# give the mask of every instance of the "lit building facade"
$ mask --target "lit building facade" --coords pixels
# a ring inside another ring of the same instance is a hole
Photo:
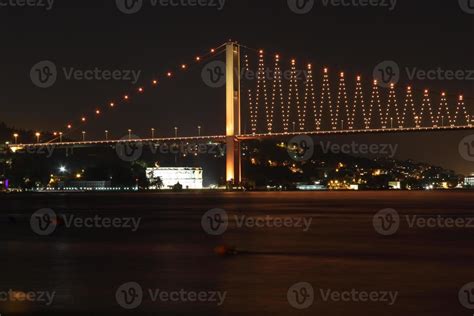
[[[203,189],[203,168],[169,168],[155,167],[153,168],[147,168],[146,173],[148,179],[151,180],[159,178],[162,180],[164,189],[168,189],[173,188],[178,183],[182,185],[183,189]]]
[[[465,177],[464,181],[464,185],[466,186],[473,187],[474,185],[474,176],[472,175],[468,177]]]

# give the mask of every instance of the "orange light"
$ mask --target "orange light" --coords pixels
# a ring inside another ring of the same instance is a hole
[[[292,65],[295,65],[296,64],[296,60],[294,59],[291,60]]]
[[[328,73],[328,68],[324,68],[324,73]]]
[[[361,76],[357,76],[357,81],[361,81]]]
[[[459,98],[460,101],[463,101],[463,95],[460,95]]]
[[[172,75],[171,71],[170,73],[169,71],[167,74],[168,77],[171,77]]]
[[[141,86],[138,90],[141,94],[144,90]]]
[[[312,64],[308,64],[307,67],[308,69],[312,69]]]
[[[81,120],[83,122],[87,121],[86,120],[86,117],[82,117]]]
[[[265,52],[262,50],[260,50],[259,53],[262,54]]]
[[[101,113],[100,110],[96,110],[96,114],[99,115]]]
[[[378,81],[376,80],[374,80],[374,85],[377,85],[378,83]]]
[[[186,69],[188,67],[184,64],[182,65],[181,66],[182,69]]]
[[[211,49],[211,53],[215,53],[215,49]]]
[[[114,102],[110,103],[110,107],[114,107],[116,105],[113,103]]]
[[[72,127],[72,125],[70,124],[66,126],[68,127],[66,128],[71,129]]]
[[[126,94],[124,97],[125,100],[128,100],[129,98],[128,94],[127,96]]]
[[[429,93],[429,90],[425,90],[424,93],[427,94]]]
[[[442,92],[442,93],[443,98],[446,94],[445,92]]]
[[[278,54],[274,57],[277,59],[281,58],[280,57]]]
[[[392,88],[394,88],[395,84],[393,83],[391,83],[390,86]]]
[[[153,85],[157,85],[158,81],[157,80],[153,80],[152,84],[153,82]]]
[[[58,134],[59,133],[55,132],[54,131],[53,136],[57,136]]]
[[[411,86],[409,86],[407,87],[408,91],[411,91]]]
[[[345,76],[344,72],[341,72],[340,75],[341,78],[344,78],[344,74]]]
[[[196,58],[196,61],[200,61],[201,59],[198,55]]]

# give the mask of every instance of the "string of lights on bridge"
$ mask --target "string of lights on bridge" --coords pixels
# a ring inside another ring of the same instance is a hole
[[[285,103],[282,79],[281,54],[274,54],[274,75],[271,79],[265,77],[265,54],[263,50],[258,50],[258,61],[256,87],[247,87],[246,95],[249,107],[251,133],[261,135],[260,124],[267,134],[276,133],[275,111],[279,108],[283,133],[289,133],[290,120],[292,113],[296,122],[293,122],[293,132],[318,131],[323,129],[323,116],[327,112],[330,120],[330,130],[355,130],[357,114],[361,113],[362,129],[368,130],[375,129],[374,124],[378,124],[376,128],[407,128],[409,123],[415,128],[422,127],[426,114],[430,124],[432,128],[444,127],[471,126],[471,117],[468,113],[463,95],[457,96],[457,105],[450,111],[446,92],[440,92],[440,102],[437,110],[433,109],[430,93],[428,89],[423,90],[423,99],[418,111],[415,105],[414,90],[410,85],[406,89],[406,93],[402,108],[397,98],[396,86],[393,82],[389,85],[387,103],[383,106],[380,90],[380,86],[377,80],[372,81],[370,101],[364,97],[363,79],[361,75],[355,76],[355,91],[353,95],[352,103],[349,103],[345,72],[340,73],[337,100],[332,99],[329,67],[324,67],[318,103],[314,86],[313,64],[309,63],[305,66],[306,76],[304,82],[300,83],[296,75],[297,63],[295,59],[290,59],[289,65],[290,75],[288,82]],[[307,129],[308,109],[312,109],[311,115],[314,119],[313,127]],[[244,72],[250,70],[249,54],[244,54]],[[304,98],[300,98],[299,90],[302,85],[304,89]],[[374,112],[378,108],[378,121],[374,119]],[[262,108],[266,110],[263,118],[259,116]],[[408,112],[411,112],[411,122],[407,121]],[[267,86],[272,87],[271,93],[267,90]],[[263,123],[259,124],[261,119],[265,119]],[[274,82],[268,85],[267,81]]]
[[[345,72],[340,72],[337,93],[337,99],[333,101],[329,67],[322,68],[322,78],[318,103],[314,79],[314,67],[311,63],[305,64],[306,78],[302,84],[298,79],[296,58],[289,59],[290,75],[287,92],[285,97],[281,54],[274,54],[274,73],[273,80],[266,78],[265,62],[268,55],[262,50],[256,50],[258,59],[256,80],[255,87],[248,87],[243,93],[247,98],[250,120],[251,134],[259,134],[259,116],[264,115],[265,133],[269,134],[282,132],[288,134],[292,114],[298,122],[293,122],[293,132],[318,131],[323,129],[325,112],[329,115],[328,127],[334,131],[352,130],[356,129],[356,119],[358,111],[362,114],[363,129],[369,130],[373,128],[374,119],[373,112],[378,109],[378,128],[394,128],[394,123],[400,128],[406,128],[407,111],[411,110],[414,127],[422,127],[424,115],[429,114],[430,122],[433,127],[446,126],[455,126],[462,117],[466,125],[471,125],[471,120],[462,95],[458,96],[456,111],[450,111],[446,93],[442,92],[438,109],[433,109],[430,93],[428,89],[423,90],[423,100],[419,111],[416,110],[412,86],[407,86],[405,101],[402,109],[400,109],[394,83],[390,84],[386,106],[383,106],[378,81],[373,79],[371,96],[369,102],[364,98],[363,78],[359,74],[355,78],[355,90],[352,104],[350,104]],[[118,98],[114,98],[105,105],[96,108],[91,115],[83,115],[76,121],[66,123],[63,131],[53,133],[55,138],[49,142],[58,141],[62,142],[63,137],[75,130],[75,126],[87,124],[91,117],[102,117],[107,110],[114,109],[124,104],[128,104],[136,96],[143,95],[147,90],[157,88],[162,80],[171,80],[178,74],[186,71],[191,67],[217,55],[225,49],[225,43],[195,57],[187,63],[183,63],[164,73],[162,77],[154,77],[145,84],[137,86],[127,93]],[[250,58],[248,53],[243,56],[243,71],[250,71]],[[278,107],[280,111],[282,131],[276,130],[275,114]],[[314,119],[313,127],[308,130],[307,126],[308,114],[312,115]],[[304,91],[303,99],[299,98],[301,85]],[[35,135],[39,144],[41,134],[38,131]],[[19,135],[15,133],[14,137],[16,143]],[[247,49],[255,50],[245,46],[240,47]],[[313,113],[307,113],[310,108]],[[154,137],[154,128],[151,135]]]
[[[193,66],[198,64],[223,52],[225,48],[225,43],[215,48],[210,49],[207,53],[196,55],[193,60],[187,63],[183,63],[173,69],[176,70],[170,70],[164,73],[162,78],[158,77],[151,78],[148,83],[148,87],[144,84],[136,87],[130,91],[117,98],[111,98],[107,105],[97,107],[90,116],[86,115],[83,115],[74,122],[69,122],[64,125],[64,130],[59,132],[53,132],[54,139],[50,140],[51,143],[58,140],[62,143],[63,137],[75,131],[74,127],[81,124],[84,125],[88,123],[92,117],[98,118],[105,114],[105,109],[114,109],[124,104],[130,103],[134,96],[142,95],[149,89],[147,88],[153,89],[157,88],[163,79],[170,80],[174,78],[178,73],[186,71]],[[37,132],[35,134],[37,142],[40,142],[41,133]],[[17,144],[19,135],[16,133],[13,135]],[[85,140],[85,131],[82,131],[83,136],[83,140]],[[154,136],[154,130],[152,127],[152,136]],[[109,131],[105,131],[107,137]],[[200,125],[197,129],[201,130]],[[128,130],[130,136],[131,130]],[[177,132],[177,128],[175,128],[175,132]]]

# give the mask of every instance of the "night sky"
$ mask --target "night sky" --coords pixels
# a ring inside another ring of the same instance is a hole
[[[162,79],[163,74],[230,39],[251,47],[279,53],[284,57],[313,63],[316,68],[327,66],[336,71],[344,70],[351,75],[361,74],[366,78],[371,77],[374,66],[384,60],[394,60],[403,68],[437,69],[466,70],[474,69],[472,58],[474,51],[474,14],[467,14],[461,10],[457,0],[400,0],[392,12],[386,8],[324,7],[321,0],[316,0],[315,8],[309,14],[297,15],[290,10],[286,0],[227,0],[223,10],[205,7],[152,7],[148,0],[140,12],[127,15],[118,10],[115,1],[85,0],[57,0],[52,9],[0,7],[2,67],[0,73],[0,121],[19,128],[38,130],[61,130],[67,124],[121,96],[137,86],[125,81],[88,81],[66,80],[61,73],[55,85],[46,89],[37,88],[30,80],[30,68],[41,60],[49,60],[55,63],[60,71],[62,67],[84,69],[130,70],[141,71],[140,83],[146,88],[152,78]],[[83,128],[91,139],[103,137],[103,130],[108,129],[114,139],[126,135],[129,128],[140,136],[148,136],[150,127],[156,128],[158,135],[173,135],[173,126],[179,126],[181,135],[195,135],[198,125],[203,125],[203,134],[224,134],[224,89],[211,89],[201,81],[201,69],[197,67],[164,83],[154,91],[106,113]],[[398,143],[400,147],[397,157],[429,162],[464,173],[474,172],[474,164],[463,161],[458,152],[458,143],[470,131],[441,133],[374,135],[334,138],[330,139],[339,142]],[[412,83],[416,89],[430,88],[434,91],[445,91],[454,96],[464,93],[468,105],[474,106],[474,80],[435,80]],[[407,83],[407,75],[402,72],[401,84]]]

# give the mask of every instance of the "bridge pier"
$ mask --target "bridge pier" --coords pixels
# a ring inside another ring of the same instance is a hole
[[[232,184],[237,185],[241,182],[241,172],[242,174],[241,165],[241,145],[240,140],[234,137],[227,137],[226,142],[226,174],[227,182]]]
[[[226,178],[227,182],[236,185],[240,184],[241,180],[241,157],[240,142],[237,136],[241,134],[241,123],[240,119],[241,113],[240,88],[240,48],[238,44],[234,42],[228,42],[226,45]]]

